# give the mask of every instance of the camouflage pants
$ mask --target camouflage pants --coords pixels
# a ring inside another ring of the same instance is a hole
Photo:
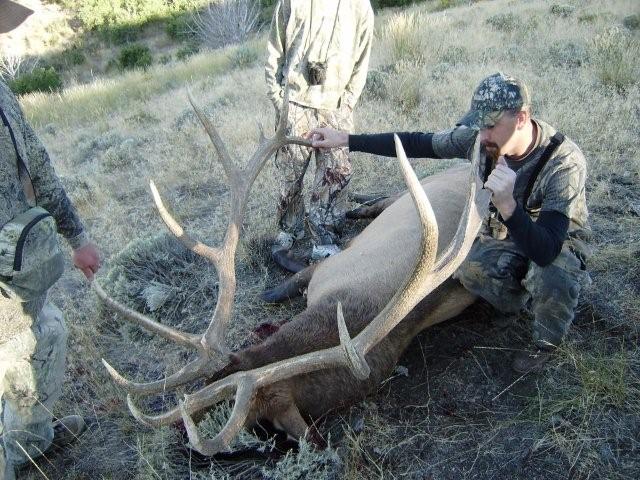
[[[476,240],[467,258],[454,275],[469,291],[483,298],[499,310],[506,313],[516,313],[529,303],[533,316],[532,335],[536,346],[559,345],[573,320],[580,290],[590,283],[590,277],[582,267],[581,262],[565,243],[558,257],[549,265],[542,267],[529,260],[511,240],[498,240],[486,235],[481,235]]]
[[[350,180],[352,172],[347,148],[333,149],[323,152],[297,145],[287,145],[276,153],[276,165],[281,174],[282,181],[278,209],[279,225],[282,230],[291,234],[296,238],[304,237],[305,205],[303,194],[303,180],[311,159],[315,153],[316,170],[310,194],[307,222],[315,245],[336,244],[344,223],[346,210],[346,188]],[[345,106],[333,111],[321,110],[290,103],[287,126],[287,135],[302,135],[313,128],[327,126],[341,130],[352,131],[353,123],[351,110]]]
[[[45,295],[26,303],[11,301],[0,301],[0,327],[29,320],[29,327],[17,333],[0,345],[0,432],[2,439],[0,446],[0,462],[7,462],[5,477],[11,478],[14,465],[18,466],[29,461],[30,457],[36,457],[48,448],[53,438],[52,417],[52,406],[61,395],[65,363],[67,332],[61,311],[46,299]]]

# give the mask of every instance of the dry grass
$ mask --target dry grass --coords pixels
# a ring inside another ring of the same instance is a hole
[[[639,368],[638,327],[640,217],[634,208],[640,203],[640,159],[637,148],[640,97],[637,33],[623,27],[623,19],[638,10],[633,0],[569,2],[571,8],[553,8],[549,2],[495,0],[433,13],[433,1],[401,12],[384,12],[377,17],[372,69],[380,73],[375,95],[365,95],[356,110],[356,131],[418,130],[433,131],[451,126],[467,108],[473,87],[482,77],[499,69],[520,76],[532,86],[536,114],[569,135],[583,150],[589,162],[589,199],[596,252],[591,265],[594,284],[583,296],[579,316],[564,348],[554,359],[549,370],[538,378],[510,378],[502,349],[522,348],[528,335],[526,322],[483,325],[471,322],[435,328],[419,338],[404,361],[411,375],[387,381],[377,396],[345,413],[349,420],[332,417],[326,427],[334,434],[340,478],[620,478],[637,477]],[[92,234],[105,254],[105,273],[115,264],[116,254],[134,240],[154,237],[163,229],[148,196],[147,180],[153,177],[179,220],[202,239],[218,240],[223,232],[228,199],[222,171],[186,100],[186,86],[219,126],[223,137],[238,159],[246,159],[255,146],[258,122],[272,130],[274,112],[265,97],[261,65],[233,61],[235,50],[194,55],[186,63],[161,66],[71,88],[55,95],[34,94],[21,98],[27,114],[37,127]],[[62,410],[94,417],[97,422],[79,444],[44,467],[52,478],[218,478],[233,477],[229,465],[198,471],[178,452],[182,439],[169,429],[150,430],[136,424],[126,412],[122,393],[112,386],[98,360],[104,356],[136,378],[157,378],[185,363],[184,352],[126,328],[98,307],[76,272],[68,272],[55,289],[54,298],[64,309],[73,335]],[[278,183],[274,165],[269,163],[257,181],[249,206],[240,257],[238,309],[231,341],[238,345],[257,322],[289,318],[301,305],[273,307],[260,304],[258,293],[278,278],[263,258],[259,238],[272,233]],[[393,191],[403,187],[395,162],[355,153],[353,189],[359,191]],[[267,478],[296,478],[291,469],[311,460],[304,448],[303,456],[258,466]],[[183,321],[198,330],[209,320],[196,310],[184,312]],[[432,173],[450,163],[415,160],[419,174]],[[154,410],[174,401],[170,396],[147,405]],[[266,38],[260,37],[250,48],[260,49]],[[38,478],[38,473],[29,471],[24,478]]]

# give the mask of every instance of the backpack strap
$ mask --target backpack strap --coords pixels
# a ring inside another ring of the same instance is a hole
[[[17,167],[20,181],[22,185],[27,201],[31,206],[35,206],[36,202],[35,191],[28,169],[19,152],[14,133],[2,108],[0,108],[0,116],[3,123],[7,128],[15,150],[17,162]]]
[[[523,196],[522,205],[526,210],[527,202],[538,176],[559,145],[564,141],[565,137],[562,133],[556,132],[551,138],[549,143],[542,154],[540,159],[534,169],[529,180],[529,182]]]

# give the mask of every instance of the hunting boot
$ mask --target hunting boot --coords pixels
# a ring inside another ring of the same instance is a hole
[[[323,245],[314,245],[312,251],[311,256],[311,260],[318,261],[334,255],[340,252],[342,250],[335,244],[327,244]]]
[[[271,247],[271,254],[272,258],[276,264],[285,270],[294,273],[298,272],[305,268],[305,265],[300,262],[289,254],[294,242],[294,237],[289,233],[282,231],[280,231]]]
[[[528,373],[537,373],[541,372],[553,353],[553,350],[548,348],[542,348],[538,347],[533,351],[526,350],[518,352],[514,355],[512,365],[513,370],[519,373],[525,374]]]
[[[48,449],[61,448],[77,440],[82,433],[86,430],[87,426],[85,421],[82,416],[76,415],[70,415],[62,418],[53,423],[54,436],[51,445]]]

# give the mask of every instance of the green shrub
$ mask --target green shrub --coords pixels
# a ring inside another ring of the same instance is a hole
[[[143,45],[138,44],[134,44],[125,47],[121,50],[118,59],[118,64],[121,69],[147,68],[152,64],[153,59],[149,48]]]
[[[377,100],[381,100],[387,98],[388,94],[386,83],[388,79],[389,75],[388,73],[376,70],[368,70],[366,81],[363,91],[363,96]]]
[[[554,66],[575,68],[583,66],[588,60],[588,52],[584,45],[573,43],[575,42],[563,42],[559,41],[552,44],[549,49],[548,55],[551,61]]]
[[[405,12],[399,12],[391,17],[383,29],[383,39],[388,42],[391,50],[391,57],[393,62],[410,61],[417,63],[424,63],[424,54],[428,49],[427,44],[427,40],[423,32],[425,20],[424,16],[419,13]]]
[[[571,5],[565,4],[555,4],[550,7],[550,13],[554,15],[566,18],[572,15],[575,9],[575,7]]]
[[[86,59],[85,55],[80,46],[74,46],[69,49],[65,51],[63,55],[65,60],[68,64],[75,65],[80,65],[85,63]]]
[[[486,23],[492,27],[495,30],[503,32],[513,32],[518,29],[523,27],[523,23],[519,17],[512,13],[500,13],[487,18]]]
[[[151,22],[160,20],[174,14],[195,9],[207,4],[209,0],[85,0],[81,1],[75,0],[64,0],[69,8],[74,8],[78,17],[87,28],[97,30],[124,25],[141,27]]]
[[[468,0],[437,0],[434,10],[439,11],[445,10],[466,4],[468,5],[471,2]]]
[[[140,29],[137,25],[126,24],[122,25],[104,27],[101,31],[106,40],[116,45],[124,45],[136,41],[139,37],[140,33]]]
[[[451,46],[446,49],[443,53],[441,57],[441,61],[453,65],[458,65],[462,63],[466,63],[469,59],[469,52],[465,47],[461,46]]]
[[[232,52],[229,56],[230,62],[233,67],[241,69],[249,67],[253,65],[261,57],[261,52],[259,52],[254,48],[250,46],[246,45],[241,45]]]
[[[188,24],[189,20],[189,15],[185,13],[180,13],[171,16],[166,22],[165,29],[166,32],[169,37],[175,40],[183,40],[188,38],[191,36],[190,31]]]
[[[578,17],[578,22],[581,23],[593,23],[597,20],[598,16],[597,14],[591,13],[586,13],[588,14],[583,14]]]
[[[635,14],[627,16],[623,19],[623,25],[628,29],[634,31],[640,29],[640,14]]]
[[[17,95],[22,95],[27,93],[39,91],[42,92],[48,92],[60,90],[62,87],[62,81],[59,75],[53,67],[39,67],[30,72],[21,75],[9,83],[11,90]]]
[[[637,40],[631,38],[617,27],[613,27],[596,36],[593,42],[596,72],[602,84],[613,88],[620,93],[624,93],[630,86],[637,82],[637,59],[640,52],[640,45]]]
[[[201,47],[195,42],[188,42],[185,46],[181,47],[176,53],[176,59],[180,61],[184,61],[189,57],[199,52]]]
[[[373,8],[376,10],[383,8],[391,7],[395,7],[408,6],[418,2],[421,0],[372,0],[371,3]]]

